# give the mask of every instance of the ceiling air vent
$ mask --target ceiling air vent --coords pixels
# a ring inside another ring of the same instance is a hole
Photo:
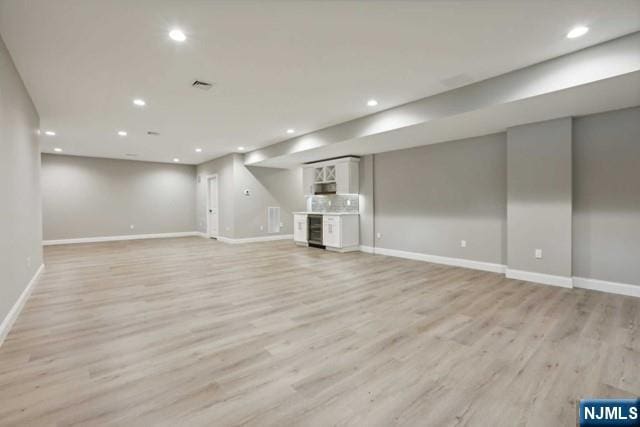
[[[147,131],[147,135],[153,136],[157,136],[161,134],[160,133],[155,131]]]
[[[192,87],[202,90],[210,90],[214,84],[210,83],[204,81],[196,80],[192,83]]]

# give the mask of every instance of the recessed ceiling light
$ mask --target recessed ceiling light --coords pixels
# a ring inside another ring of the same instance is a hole
[[[378,101],[374,99],[371,99],[367,101],[367,105],[371,107],[376,106],[378,105]]]
[[[52,131],[45,131],[45,134],[49,136],[55,136],[56,134],[56,132]]]
[[[174,29],[169,32],[169,37],[173,40],[179,42],[184,42],[186,39],[186,35],[179,29]]]
[[[286,132],[287,134],[291,134],[295,133],[295,129],[287,129]]]
[[[180,162],[180,159],[178,158],[173,158],[173,162]]]
[[[134,99],[133,102],[134,105],[139,106],[145,106],[146,104],[146,102],[142,99]]]
[[[127,136],[127,132],[125,131],[121,131],[123,130],[117,132],[119,136]]]
[[[197,148],[196,147],[195,152],[200,153],[203,151],[202,148]]]
[[[240,151],[244,151],[245,149],[245,147],[241,146],[240,146],[236,148]]]
[[[53,151],[57,152],[61,152],[64,151],[60,148],[57,147],[53,149],[55,150]]]
[[[589,30],[589,28],[585,26],[577,26],[573,28],[567,33],[566,37],[571,39],[580,37],[587,33]]]

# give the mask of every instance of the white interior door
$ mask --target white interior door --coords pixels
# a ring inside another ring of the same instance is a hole
[[[217,238],[218,236],[219,219],[218,214],[219,211],[218,206],[218,192],[217,177],[209,177],[208,182],[208,195],[207,214],[208,236],[210,237]]]

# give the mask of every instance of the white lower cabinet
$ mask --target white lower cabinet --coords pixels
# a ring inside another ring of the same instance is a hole
[[[340,216],[323,215],[323,243],[325,247],[330,247],[341,248],[340,222]]]
[[[359,249],[359,219],[358,215],[323,215],[323,243],[327,250],[335,250],[344,252]]]
[[[308,244],[308,236],[307,215],[295,214],[294,217],[294,242],[299,243]]]

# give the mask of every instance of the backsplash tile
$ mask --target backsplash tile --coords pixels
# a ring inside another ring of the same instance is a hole
[[[359,212],[359,195],[317,195],[315,196],[307,196],[310,201],[310,210],[313,212]]]

